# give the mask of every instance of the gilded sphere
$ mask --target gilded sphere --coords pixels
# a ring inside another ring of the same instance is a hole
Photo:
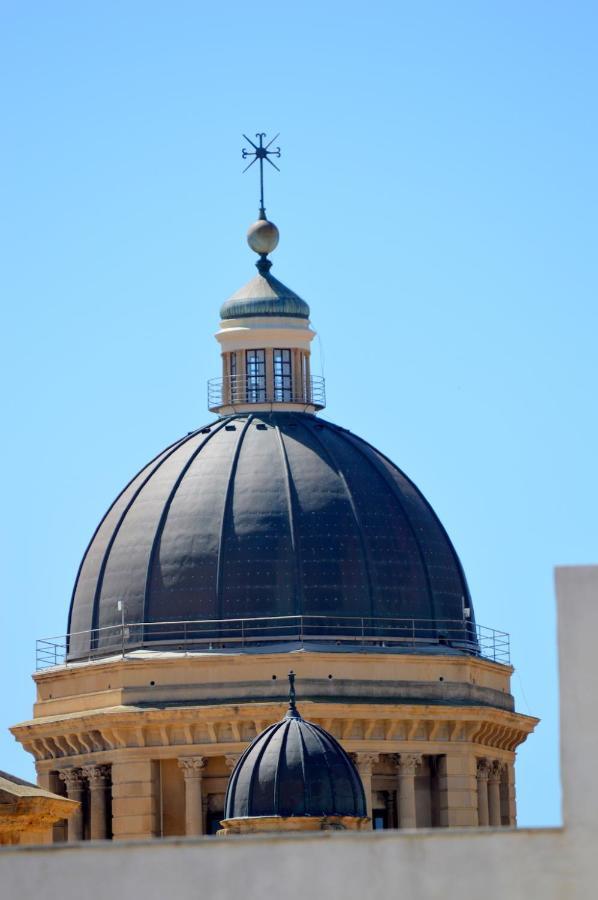
[[[251,225],[248,230],[247,237],[248,244],[252,250],[258,254],[267,254],[273,251],[277,247],[279,240],[279,231],[275,224],[264,219],[260,219]]]

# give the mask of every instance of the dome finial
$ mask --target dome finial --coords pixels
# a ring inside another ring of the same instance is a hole
[[[266,137],[266,133],[257,133],[256,136],[259,142],[258,146],[244,134],[243,136],[248,143],[253,147],[253,151],[246,148],[242,148],[242,159],[253,157],[251,161],[243,171],[247,171],[256,161],[259,161],[260,171],[260,201],[259,220],[266,220],[266,214],[264,200],[263,161],[265,160],[278,171],[280,171],[270,158],[272,156],[279,158],[281,155],[280,146],[273,150],[269,149],[274,141],[279,137],[278,133],[265,147],[262,140]]]
[[[242,148],[242,159],[253,158],[243,171],[247,171],[255,162],[259,160],[260,174],[260,204],[258,220],[250,226],[247,235],[249,247],[261,257],[256,263],[259,273],[265,276],[272,265],[266,257],[278,246],[279,232],[275,224],[267,220],[264,199],[263,163],[264,159],[278,171],[280,171],[270,158],[272,156],[280,158],[281,153],[280,148],[269,149],[278,136],[278,133],[265,147],[263,141],[266,136],[266,133],[257,133],[258,144],[256,144],[244,134],[243,136],[254,150]]]
[[[296,702],[295,680],[296,676],[293,670],[290,670],[288,674],[289,684],[289,707],[285,718],[301,718],[296,706]]]

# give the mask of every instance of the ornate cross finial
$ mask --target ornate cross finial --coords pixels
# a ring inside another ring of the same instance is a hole
[[[296,675],[292,669],[288,674],[289,684],[289,711],[296,712],[296,706],[295,702],[296,698],[295,683],[295,679]]]
[[[264,200],[263,165],[264,159],[278,171],[280,171],[277,165],[273,163],[270,157],[272,156],[280,158],[281,154],[280,147],[272,150],[269,149],[279,135],[277,134],[268,144],[264,146],[263,141],[266,136],[266,133],[257,133],[256,136],[260,144],[256,144],[244,134],[243,136],[248,143],[253,147],[253,151],[246,148],[242,148],[242,159],[253,157],[251,161],[243,171],[247,171],[256,161],[259,161],[260,173],[260,209],[259,218],[266,220]]]

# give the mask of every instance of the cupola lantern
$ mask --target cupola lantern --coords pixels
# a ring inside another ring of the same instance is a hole
[[[263,191],[263,160],[276,167],[269,156],[280,156],[280,149],[270,150],[271,143],[263,145],[264,133],[258,133],[258,145],[247,139],[254,151],[243,150],[243,158],[253,157],[247,168],[260,161],[260,204],[258,220],[248,228],[247,241],[250,247],[259,257],[256,264],[259,273],[222,305],[220,329],[216,335],[222,350],[222,377],[208,382],[208,403],[209,409],[222,415],[244,412],[278,410],[316,412],[325,406],[325,388],[323,378],[311,374],[310,346],[315,334],[309,323],[310,308],[304,300],[270,274],[272,263],[268,257],[278,246],[279,234],[277,226],[266,218]]]

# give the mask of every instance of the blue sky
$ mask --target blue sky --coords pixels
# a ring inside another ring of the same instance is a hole
[[[281,131],[281,173],[267,179],[267,210],[282,232],[272,272],[309,301],[320,340],[317,353],[329,387],[327,417],[364,436],[395,460],[416,482],[437,510],[463,559],[480,623],[511,632],[518,709],[543,720],[518,757],[519,824],[553,824],[560,820],[555,624],[552,568],[556,563],[597,563],[596,286],[596,5],[582,2],[340,2],[266,5],[176,2],[28,3],[4,1],[0,6],[0,96],[3,136],[0,146],[0,284],[3,301],[2,580],[3,631],[0,767],[32,778],[32,765],[5,728],[31,716],[35,638],[64,632],[72,583],[89,537],[109,503],[134,472],[171,440],[210,419],[205,402],[205,380],[220,373],[215,331],[220,303],[255,272],[243,235],[258,211],[255,170],[241,177],[241,133]]]

